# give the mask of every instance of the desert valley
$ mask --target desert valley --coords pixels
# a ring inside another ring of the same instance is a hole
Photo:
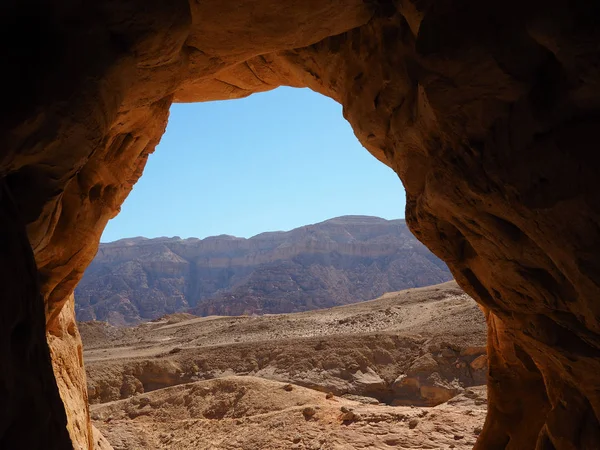
[[[105,320],[79,321],[79,329],[83,340],[89,399],[97,447],[120,449],[422,449],[471,448],[481,430],[486,411],[486,327],[482,311],[453,281],[432,284],[449,278],[446,267],[411,236],[403,222],[367,217],[344,217],[285,233],[270,233],[247,240],[225,237],[196,240],[161,239],[155,240],[133,239],[103,246],[81,286],[83,301],[76,299],[80,316],[112,311]],[[194,302],[192,292],[215,291]],[[174,306],[169,295],[174,292],[181,303]],[[140,320],[150,310],[158,317]],[[381,295],[365,302],[370,291]],[[211,314],[205,303],[221,314]],[[403,284],[410,289],[389,289]],[[123,326],[128,319],[136,325]]]

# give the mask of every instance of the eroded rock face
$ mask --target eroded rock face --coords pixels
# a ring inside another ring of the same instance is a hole
[[[458,282],[487,309],[489,321],[490,413],[476,448],[590,449],[598,447],[600,404],[600,202],[596,138],[600,105],[599,3],[586,0],[514,1],[399,1],[322,0],[277,2],[273,0],[162,2],[101,0],[90,4],[41,0],[35,4],[12,1],[3,6],[1,47],[6,70],[1,73],[8,110],[0,123],[2,181],[17,203],[17,209],[3,208],[6,228],[22,238],[25,223],[40,275],[47,320],[51,328],[96,250],[102,229],[127,196],[164,131],[171,102],[237,98],[284,84],[309,87],[341,102],[357,136],[371,153],[399,173],[407,192],[406,219],[415,235],[448,264]],[[23,262],[23,272],[4,271],[6,342],[31,345],[32,353],[4,350],[4,373],[26,373],[39,390],[40,409],[21,416],[18,409],[5,408],[5,423],[25,429],[37,414],[50,418],[37,435],[44,442],[60,443],[64,418],[58,408],[39,316],[33,266],[27,264],[27,247],[3,246],[2,258]],[[31,384],[25,383],[9,391],[12,399],[22,406],[31,395]],[[3,427],[3,442],[14,449],[14,433]]]
[[[81,337],[78,331],[75,318],[74,299],[70,298],[62,309],[57,319],[48,330],[47,336],[54,372],[61,397],[69,414],[67,428],[75,450],[82,450],[92,448],[94,439],[99,440],[93,434],[90,419],[86,381],[83,360],[83,351]]]

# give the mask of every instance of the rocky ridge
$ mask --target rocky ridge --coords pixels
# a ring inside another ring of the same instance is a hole
[[[101,245],[95,259],[90,265],[76,291],[76,309],[78,320],[104,320],[116,325],[134,324],[187,309],[199,315],[234,315],[296,312],[340,305],[374,298],[387,292],[439,283],[452,278],[445,265],[413,237],[403,220],[388,220],[365,216],[345,216],[284,232],[263,233],[248,239],[222,235],[203,239],[160,238],[156,239],[134,238]]]

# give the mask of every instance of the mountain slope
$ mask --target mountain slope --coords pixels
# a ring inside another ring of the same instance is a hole
[[[76,291],[76,312],[79,320],[104,320],[117,325],[131,324],[187,309],[199,315],[230,315],[295,312],[346,304],[374,298],[386,292],[434,284],[450,280],[451,276],[445,265],[413,237],[403,220],[388,220],[365,216],[346,216],[284,232],[263,233],[248,239],[224,235],[202,239],[160,238],[156,239],[132,238],[101,245],[96,257],[86,272]]]

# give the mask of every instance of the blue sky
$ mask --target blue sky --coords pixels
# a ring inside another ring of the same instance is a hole
[[[280,88],[266,93],[256,94],[244,99],[215,102],[173,105],[167,130],[155,152],[150,156],[143,175],[122,207],[121,213],[109,223],[102,237],[103,243],[132,236],[157,237],[161,236],[204,237],[221,234],[249,237],[264,231],[285,230],[343,215],[373,215],[391,219],[404,217],[404,189],[395,173],[372,156],[360,145],[342,114],[342,107],[332,100],[307,89]]]

